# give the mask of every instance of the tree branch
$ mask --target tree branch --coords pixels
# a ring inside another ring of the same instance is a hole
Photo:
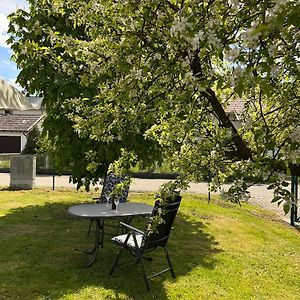
[[[247,160],[248,159],[252,159],[252,152],[247,146],[239,134],[227,115],[223,107],[217,97],[215,93],[211,88],[207,88],[205,91],[201,92],[201,95],[208,100],[222,126],[231,130],[232,134],[232,139],[235,146],[237,150],[235,154],[238,158]],[[199,50],[196,50],[193,60],[191,63],[191,68],[194,76],[199,79],[203,79],[203,74],[202,69],[198,55]]]

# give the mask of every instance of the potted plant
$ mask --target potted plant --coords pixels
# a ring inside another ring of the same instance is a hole
[[[147,225],[148,234],[151,234],[157,230],[158,225],[164,223],[163,215],[164,213],[164,208],[166,204],[173,203],[181,201],[182,197],[179,193],[187,188],[187,183],[183,178],[178,178],[174,181],[171,181],[166,183],[161,186],[158,192],[155,196],[155,202],[154,209]]]
[[[163,203],[167,203],[174,202],[181,199],[180,193],[182,189],[181,186],[181,182],[178,180],[174,180],[176,181],[170,181],[162,185],[159,190],[155,197],[155,199]]]

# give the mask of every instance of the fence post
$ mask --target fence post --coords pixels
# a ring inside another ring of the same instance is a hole
[[[211,193],[210,188],[212,175],[210,171],[208,173],[208,203],[210,203],[211,199]]]
[[[295,222],[298,221],[297,211],[298,207],[298,177],[293,175],[291,177],[291,188],[292,200],[291,207],[290,222],[292,226],[295,226]]]
[[[52,175],[52,189],[54,192],[55,188],[55,170],[53,167],[52,172],[53,172]]]

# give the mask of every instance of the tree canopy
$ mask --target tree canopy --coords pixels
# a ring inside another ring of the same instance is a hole
[[[35,126],[28,132],[27,139],[27,140],[23,150],[22,149],[22,154],[37,154],[39,150],[40,146],[39,143],[40,135],[40,131],[38,127],[36,126]]]
[[[109,163],[121,157],[150,163],[163,157],[170,157],[174,168],[187,175],[190,179],[199,180],[209,171],[213,176],[213,187],[221,184],[227,176],[234,174],[240,180],[235,183],[243,190],[247,188],[242,182],[245,176],[263,177],[274,182],[278,201],[288,200],[290,194],[283,191],[280,174],[292,171],[296,173],[300,158],[298,154],[299,144],[299,25],[300,6],[297,0],[184,0],[144,1],[118,0],[88,0],[83,2],[75,0],[29,0],[30,12],[19,10],[10,16],[10,40],[14,58],[21,70],[17,80],[28,92],[42,94],[47,110],[44,131],[60,166],[69,165],[73,166],[73,179],[79,183],[82,177],[98,179],[106,169]],[[236,129],[226,113],[226,108],[230,102],[241,98],[245,106],[241,116],[242,128]]]

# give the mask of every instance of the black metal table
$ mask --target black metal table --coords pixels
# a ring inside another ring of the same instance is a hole
[[[70,207],[67,211],[72,215],[78,217],[90,219],[94,219],[96,221],[96,225],[94,247],[89,250],[82,250],[76,249],[82,252],[93,255],[91,260],[88,262],[87,267],[91,266],[96,260],[98,255],[100,246],[103,247],[103,234],[100,233],[104,228],[104,220],[107,218],[128,218],[138,216],[147,216],[151,214],[153,207],[149,205],[142,203],[120,203],[115,211],[112,208],[110,204],[99,203],[101,204],[81,204]]]

